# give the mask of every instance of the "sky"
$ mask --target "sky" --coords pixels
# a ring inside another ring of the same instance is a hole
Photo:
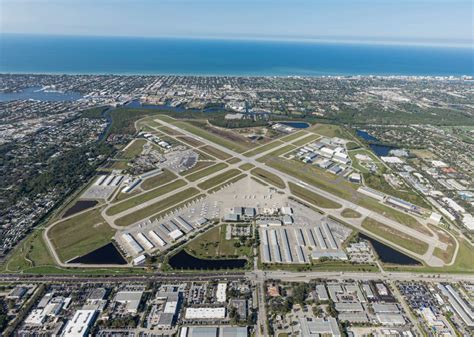
[[[127,0],[0,0],[0,32],[7,33],[65,35],[168,37],[264,39],[309,40],[335,40],[421,43],[473,45],[473,1],[467,0]]]

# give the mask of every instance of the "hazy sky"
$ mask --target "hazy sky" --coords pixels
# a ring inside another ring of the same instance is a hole
[[[472,43],[473,29],[473,8],[472,1],[467,0],[127,0],[0,0],[0,30],[5,33],[27,33],[73,35],[166,36],[236,38],[278,38],[301,39],[312,38],[397,41],[431,41]]]

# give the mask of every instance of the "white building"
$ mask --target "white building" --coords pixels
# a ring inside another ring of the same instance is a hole
[[[216,294],[217,302],[225,303],[226,301],[226,296],[227,284],[225,283],[218,283]]]
[[[76,312],[71,320],[69,320],[64,330],[63,335],[65,337],[80,337],[87,336],[92,325],[95,319],[97,314],[97,310],[78,310]]]
[[[203,307],[201,308],[187,308],[185,314],[185,318],[188,319],[224,319],[226,316],[226,308],[224,307]]]

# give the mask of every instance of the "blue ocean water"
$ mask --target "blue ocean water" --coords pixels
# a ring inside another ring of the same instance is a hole
[[[0,73],[67,73],[78,74],[89,73],[120,74],[172,74],[181,75],[278,76],[301,75],[311,76],[336,75],[474,75],[473,64],[473,51],[469,48],[454,48],[324,43],[260,41],[145,38],[38,36],[6,34],[0,36]]]

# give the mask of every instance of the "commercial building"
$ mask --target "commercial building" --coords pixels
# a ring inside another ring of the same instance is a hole
[[[140,304],[143,293],[143,291],[138,291],[132,290],[134,291],[121,291],[117,293],[115,297],[115,301],[125,305],[126,307],[127,312],[132,313],[136,313]]]
[[[97,310],[77,310],[72,319],[68,321],[64,330],[62,336],[67,337],[81,337],[89,335],[89,331],[91,327],[94,322],[97,315]]]

